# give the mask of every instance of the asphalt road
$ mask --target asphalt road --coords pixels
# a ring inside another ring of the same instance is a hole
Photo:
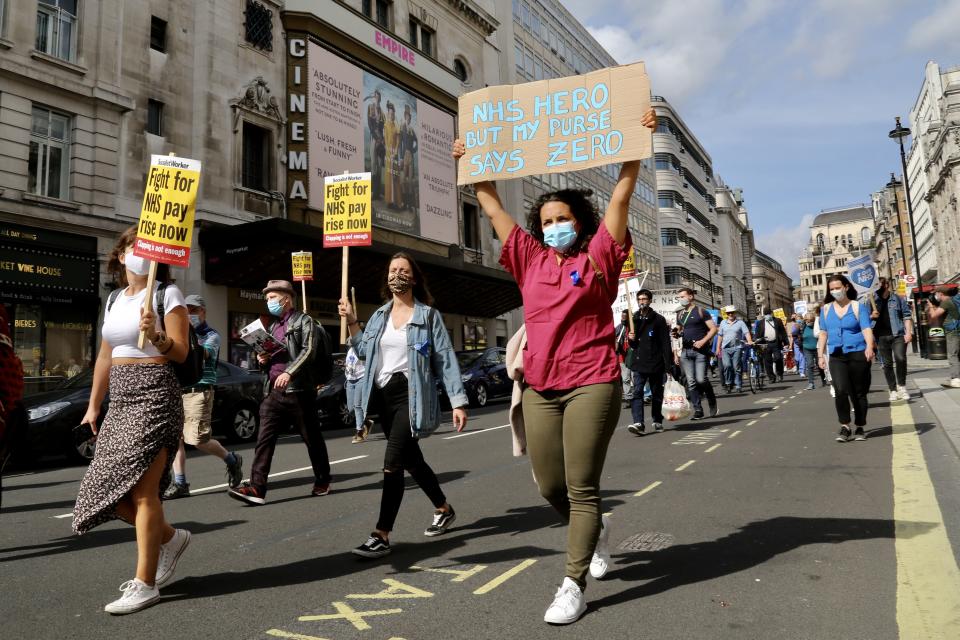
[[[369,442],[352,446],[347,431],[328,434],[335,478],[331,495],[309,498],[311,481],[305,447],[291,436],[277,448],[267,506],[249,507],[228,499],[221,488],[199,491],[225,482],[220,462],[193,453],[188,469],[194,497],[166,503],[167,519],[195,535],[159,605],[129,617],[110,617],[101,607],[119,595],[117,586],[134,575],[134,529],[114,522],[79,538],[71,535],[69,517],[82,467],[46,468],[5,478],[0,530],[0,638],[404,639],[591,638],[871,639],[960,637],[960,580],[956,572],[960,536],[960,460],[921,398],[890,407],[875,370],[867,442],[836,444],[833,403],[825,389],[806,393],[796,376],[759,394],[722,397],[719,418],[668,425],[667,432],[639,438],[627,433],[628,413],[624,411],[608,457],[603,480],[604,510],[612,513],[613,566],[606,579],[588,583],[589,612],[576,624],[561,628],[547,626],[541,618],[563,576],[566,531],[536,491],[526,458],[512,458],[504,401],[472,412],[468,431],[458,435],[447,425],[422,445],[459,517],[445,537],[423,537],[433,509],[422,493],[410,483],[392,540],[394,553],[378,561],[358,561],[348,550],[364,541],[377,517],[384,443],[377,431]],[[246,469],[253,452],[245,446]]]

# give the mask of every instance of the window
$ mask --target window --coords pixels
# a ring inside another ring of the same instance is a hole
[[[435,32],[426,26],[418,20],[411,16],[409,20],[409,42],[416,48],[428,55],[433,55],[433,45],[435,38]]]
[[[391,2],[388,0],[363,0],[362,5],[362,11],[367,17],[373,20],[379,25],[385,29],[391,29]]]
[[[463,61],[459,59],[455,59],[453,66],[454,74],[459,78],[461,82],[466,84],[468,81],[468,72],[466,66]]]
[[[480,237],[479,220],[477,206],[471,203],[463,202],[463,209],[464,239],[464,246],[471,249],[480,250],[482,249]]]
[[[824,240],[825,242],[824,235],[821,233],[817,235],[816,244],[819,249],[823,249],[824,247]]]
[[[861,245],[868,245],[871,241],[871,230],[867,227],[863,227],[861,230]]]
[[[524,74],[524,59],[523,48],[519,44],[515,44],[515,57],[516,69],[518,74]]]
[[[852,249],[854,245],[853,240],[853,238],[852,234],[848,234],[846,239],[847,243],[846,246],[847,246]]]
[[[525,49],[525,57],[524,68],[528,76],[532,78],[534,73],[534,57],[532,53],[529,49]]]
[[[75,33],[77,24],[77,0],[38,0],[37,9],[37,28],[35,48],[39,51],[69,61],[74,60],[76,51],[76,38]]]
[[[163,117],[164,103],[149,98],[148,103],[148,111],[146,132],[158,136],[163,136]]]
[[[245,14],[245,40],[254,47],[265,51],[272,52],[272,21],[273,13],[263,4],[255,0],[247,0]]]
[[[661,246],[678,246],[680,242],[680,235],[678,229],[665,228],[660,230],[661,242]]]
[[[269,169],[270,147],[270,133],[265,129],[245,121],[243,125],[242,158],[242,168],[241,185],[246,188],[264,192],[269,191],[270,173]]]
[[[30,143],[28,189],[30,193],[60,199],[67,199],[67,186],[69,170],[69,117],[40,107],[32,107],[32,125]]]
[[[6,0],[0,0],[0,37],[2,37],[4,32],[5,13],[6,5]]]
[[[167,22],[155,16],[151,16],[150,48],[162,52],[166,52]]]

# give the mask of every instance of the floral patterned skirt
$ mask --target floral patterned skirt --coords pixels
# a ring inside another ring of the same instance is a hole
[[[116,507],[143,476],[161,451],[166,449],[168,453],[164,472],[159,487],[159,496],[163,495],[170,482],[169,472],[178,447],[183,427],[183,408],[180,385],[170,364],[111,365],[109,383],[109,407],[97,438],[94,458],[83,477],[74,509],[73,530],[80,535],[99,525],[117,518]]]

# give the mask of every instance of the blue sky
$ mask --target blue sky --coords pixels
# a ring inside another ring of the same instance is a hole
[[[668,98],[713,158],[714,171],[729,185],[743,188],[758,248],[778,259],[793,278],[797,278],[797,256],[808,241],[811,218],[822,209],[865,201],[888,181],[891,170],[901,174],[898,148],[887,136],[898,114],[906,121],[921,87],[926,62],[933,59],[943,67],[960,65],[960,0],[811,0],[807,1],[749,0],[563,0],[566,6],[620,63],[645,61],[654,93]]]

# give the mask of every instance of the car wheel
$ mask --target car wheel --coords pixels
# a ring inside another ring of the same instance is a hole
[[[487,404],[489,399],[488,396],[488,392],[486,386],[482,383],[478,383],[475,394],[476,404],[479,407],[485,407]]]
[[[355,417],[354,413],[347,405],[345,394],[338,400],[338,416],[342,425],[347,426],[354,426],[355,421]]]
[[[259,416],[257,411],[248,406],[244,406],[237,409],[233,417],[230,433],[230,439],[235,441],[246,442],[253,441],[257,435],[259,424]]]

